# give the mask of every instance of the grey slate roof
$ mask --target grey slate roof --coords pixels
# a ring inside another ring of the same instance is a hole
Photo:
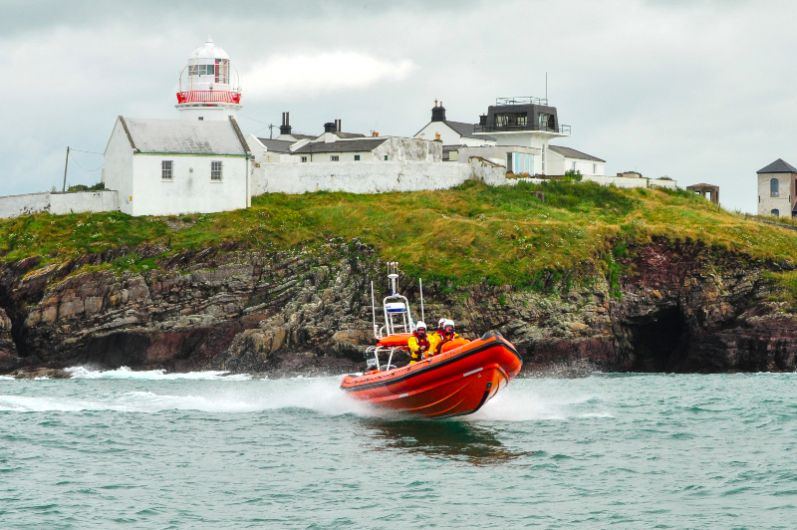
[[[348,139],[349,138],[362,138],[367,137],[363,134],[359,133],[339,132],[336,132],[332,134],[334,134],[340,138]]]
[[[370,137],[350,140],[344,140],[333,142],[315,142],[309,143],[295,150],[294,154],[330,153],[339,152],[364,152],[373,150],[388,139],[384,137]]]
[[[761,169],[757,171],[757,174],[768,173],[797,173],[797,168],[794,167],[780,158]]]
[[[207,155],[235,155],[244,156],[249,151],[234,121],[228,120],[215,121],[146,119],[132,119],[119,116],[120,120],[134,149],[142,153],[198,154]]]
[[[258,137],[258,140],[267,148],[268,152],[281,153],[290,153],[290,146],[297,142],[294,141],[262,138]]]
[[[602,159],[588,154],[569,147],[554,145],[549,144],[548,147],[555,152],[567,158],[570,158],[584,160],[599,162],[606,162]]]

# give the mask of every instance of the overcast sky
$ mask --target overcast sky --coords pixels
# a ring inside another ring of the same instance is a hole
[[[794,67],[797,44],[797,2],[728,0],[474,1],[258,1],[231,2],[127,1],[123,2],[0,0],[0,101],[3,126],[0,130],[0,195],[44,191],[61,184],[65,146],[101,154],[116,116],[176,118],[174,91],[189,53],[211,35],[230,55],[240,75],[244,95],[239,120],[245,131],[267,136],[269,123],[279,124],[281,111],[290,111],[295,132],[321,132],[323,122],[341,117],[345,131],[411,135],[428,122],[434,98],[443,99],[449,119],[474,122],[498,96],[545,95],[545,71],[549,76],[548,95],[562,122],[572,125],[572,137],[556,141],[608,160],[608,173],[634,169],[652,177],[667,175],[684,185],[703,181],[720,184],[722,204],[731,209],[756,210],[755,171],[779,157],[797,165],[797,71]],[[102,156],[75,151],[69,171],[69,184],[99,182]]]

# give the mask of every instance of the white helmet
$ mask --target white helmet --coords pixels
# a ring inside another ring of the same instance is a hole
[[[416,321],[415,329],[417,330],[422,328],[422,329],[426,330],[427,328],[426,323],[422,321],[418,321],[417,323]]]
[[[455,325],[454,321],[450,319],[446,319],[444,323],[444,327],[451,326],[452,328],[456,326]]]
[[[443,328],[447,319],[443,318],[440,318],[438,322],[438,328]]]

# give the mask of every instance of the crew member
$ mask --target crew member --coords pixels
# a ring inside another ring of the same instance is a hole
[[[428,334],[430,345],[430,351],[431,355],[436,355],[439,351],[438,346],[443,337],[444,331],[445,323],[447,319],[441,318],[438,322],[436,329],[432,331]]]
[[[453,320],[445,319],[443,323],[443,327],[442,332],[438,330],[437,334],[440,338],[435,340],[434,349],[435,354],[440,354],[445,343],[461,338],[459,334],[455,332],[455,324]]]
[[[423,321],[418,321],[415,326],[415,330],[408,340],[408,345],[410,352],[410,364],[414,364],[431,355],[430,343],[426,325]]]

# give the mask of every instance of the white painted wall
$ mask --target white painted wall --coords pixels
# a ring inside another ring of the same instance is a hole
[[[185,213],[210,213],[245,208],[250,205],[250,199],[247,195],[247,168],[250,163],[243,156],[167,155],[141,153],[133,155],[133,185],[132,200],[126,205],[130,210],[131,215],[171,215]],[[214,181],[210,179],[212,161],[223,161],[223,177],[221,181]],[[171,180],[162,180],[161,161],[173,160],[173,176]],[[125,206],[126,197],[121,203]]]
[[[116,191],[102,190],[104,191],[92,191],[68,193],[54,193],[50,194],[50,213],[57,215],[73,213],[119,211],[118,200],[118,195]]]
[[[468,164],[445,162],[382,162],[350,162],[299,164],[276,164],[267,166],[264,178],[253,183],[253,193],[257,195],[269,192],[275,192],[297,194],[318,191],[344,191],[354,193],[377,193],[395,191],[411,191],[445,189],[456,186],[473,177],[473,168]],[[503,175],[503,167],[498,172]]]
[[[74,213],[114,211],[118,210],[118,201],[116,191],[105,191],[62,193],[38,193],[0,197],[0,218],[7,218],[39,212],[49,212],[56,215]]]
[[[102,172],[102,180],[107,190],[114,190],[118,192],[119,207],[124,213],[131,214],[132,208],[130,201],[133,194],[132,180],[133,152],[130,142],[119,119],[117,117],[107,145],[106,145],[104,162]]]
[[[50,193],[37,193],[35,194],[25,194],[0,197],[0,218],[9,218],[36,212],[48,211],[50,202]]]
[[[583,175],[590,175],[605,176],[605,162],[600,162],[574,158],[567,157],[548,148],[547,153],[547,174],[552,175],[563,175],[570,171],[574,170],[579,172]]]
[[[758,215],[771,215],[772,209],[777,209],[780,217],[791,217],[792,207],[792,195],[794,191],[792,187],[792,182],[795,177],[791,174],[785,173],[777,173],[773,174],[758,174]],[[779,194],[775,197],[771,196],[770,187],[770,180],[775,177],[779,183]]]

